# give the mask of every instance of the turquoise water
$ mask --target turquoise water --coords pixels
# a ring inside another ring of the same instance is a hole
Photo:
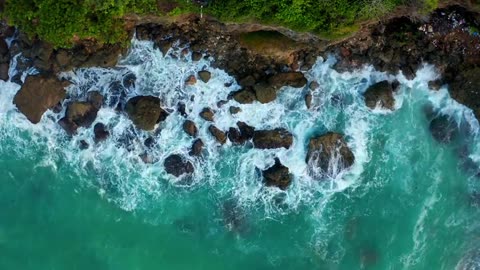
[[[135,41],[133,49],[116,69],[86,69],[60,75],[74,82],[68,90],[71,99],[83,99],[88,91],[101,90],[113,107],[118,98],[110,86],[132,72],[137,78],[135,86],[123,88],[126,98],[140,94],[159,95],[165,107],[174,110],[178,101],[184,101],[208,149],[203,159],[192,159],[196,172],[191,182],[165,175],[162,161],[172,153],[186,154],[193,140],[182,131],[183,117],[174,111],[154,134],[133,129],[127,117],[106,106],[99,112],[98,121],[106,124],[112,135],[105,143],[93,144],[92,129],[82,129],[74,138],[68,138],[54,122],[61,116],[48,111],[38,125],[31,125],[10,102],[19,86],[9,82],[1,82],[0,125],[0,269],[456,269],[477,269],[478,258],[479,213],[477,193],[478,125],[471,112],[450,99],[445,88],[437,92],[429,91],[426,82],[436,76],[432,67],[426,66],[417,72],[417,79],[408,82],[403,76],[391,77],[368,68],[354,73],[338,74],[330,68],[334,59],[320,60],[306,75],[308,79],[318,81],[322,87],[314,92],[313,109],[307,110],[303,98],[306,90],[285,88],[275,103],[240,105],[243,111],[234,117],[228,113],[228,106],[237,104],[233,100],[220,108],[216,105],[238,87],[228,75],[211,67],[206,59],[196,64],[181,58],[164,57],[148,42]],[[295,135],[294,144],[290,150],[257,150],[247,146],[218,146],[207,132],[209,124],[196,116],[206,105],[216,109],[215,125],[224,130],[240,120],[258,128],[286,127]],[[305,149],[309,137],[328,131],[343,132],[356,158],[354,167],[328,179],[315,179],[306,174]],[[396,111],[370,110],[363,104],[362,93],[369,85],[384,79],[398,79],[402,84],[396,96]],[[290,169],[295,179],[286,192],[263,186],[258,170],[273,165],[275,156]],[[435,141],[428,130],[432,115],[448,115],[460,126],[459,139],[445,145]],[[213,72],[211,81],[190,86],[182,85],[187,76],[205,68]],[[153,159],[155,164],[143,164],[138,156],[146,151]],[[158,142],[151,150],[144,147],[143,140],[151,136]],[[92,147],[83,151],[78,148],[81,139],[88,141]]]

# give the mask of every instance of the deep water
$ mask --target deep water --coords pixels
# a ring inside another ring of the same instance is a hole
[[[303,98],[307,90],[284,87],[275,103],[240,105],[233,100],[220,107],[217,101],[228,100],[229,93],[240,88],[233,79],[222,71],[211,67],[209,59],[191,63],[189,55],[172,57],[183,50],[171,51],[166,57],[149,42],[134,41],[131,52],[113,69],[89,68],[59,75],[73,82],[68,91],[70,100],[84,100],[88,91],[100,91],[108,98],[96,121],[106,124],[112,135],[107,141],[97,144],[93,142],[93,128],[81,130],[71,139],[55,123],[63,114],[46,113],[39,124],[33,126],[11,103],[20,86],[0,80],[0,269],[303,269],[480,269],[480,194],[478,190],[479,127],[471,111],[453,101],[445,87],[438,91],[428,90],[428,81],[437,76],[433,67],[425,65],[411,81],[400,75],[395,77],[374,71],[371,67],[352,73],[339,74],[332,69],[334,58],[320,59],[306,75],[309,81],[318,81],[321,87],[313,92],[313,108],[307,109]],[[290,149],[260,150],[247,146],[218,145],[208,132],[209,123],[198,117],[199,111],[208,106],[216,110],[215,125],[224,131],[240,120],[259,129],[286,128],[294,134],[294,144]],[[309,138],[328,131],[343,132],[357,160],[352,168],[327,179],[308,176],[305,155]],[[186,156],[193,140],[181,130],[184,119],[176,110],[178,101],[183,101],[207,148],[203,159],[191,159],[196,169],[192,179],[177,179],[166,174],[163,168],[164,159],[175,152]],[[171,114],[154,132],[137,131],[126,116],[114,109],[129,98],[140,94],[158,96]],[[365,106],[362,95],[369,85],[385,79],[400,81],[401,87],[395,95],[396,109],[392,112],[381,109],[370,110]],[[264,187],[259,170],[272,166],[276,156],[294,175],[293,184],[285,191]],[[458,128],[455,139],[449,143],[439,143],[432,136],[429,127],[432,118],[446,116]],[[204,69],[212,71],[212,78],[207,84],[199,80],[194,86],[184,86],[186,77]],[[242,112],[233,117],[228,111],[232,105],[241,107]],[[154,164],[144,164],[139,156],[146,153],[153,159]],[[151,148],[145,147],[144,140],[152,136],[157,143]],[[81,139],[91,144],[88,150],[79,150]],[[136,78],[135,84],[128,83],[133,74]],[[15,59],[10,72],[15,74]]]

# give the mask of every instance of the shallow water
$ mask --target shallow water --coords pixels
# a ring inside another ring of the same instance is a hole
[[[97,121],[106,124],[112,135],[107,141],[96,145],[93,140],[93,129],[80,129],[78,135],[68,138],[55,122],[62,116],[48,111],[38,125],[31,125],[11,102],[19,86],[13,83],[0,81],[2,92],[0,99],[0,206],[0,269],[360,269],[476,269],[479,259],[478,244],[480,196],[478,192],[478,123],[469,110],[450,99],[446,87],[437,92],[428,90],[427,82],[436,76],[434,69],[428,65],[418,71],[416,79],[410,81],[401,76],[388,76],[369,67],[354,73],[339,74],[331,69],[335,58],[321,59],[306,75],[309,81],[318,81],[321,88],[314,91],[313,108],[307,109],[304,102],[305,89],[284,88],[275,103],[240,105],[232,100],[219,108],[218,101],[227,100],[230,92],[239,89],[233,78],[220,70],[210,67],[210,59],[191,63],[189,55],[176,57],[183,50],[172,51],[165,57],[148,42],[135,41],[132,50],[115,69],[90,68],[60,75],[74,82],[67,90],[71,99],[85,99],[88,91],[100,90],[107,98],[107,104],[100,110]],[[215,110],[215,125],[224,131],[240,120],[259,129],[283,127],[294,133],[294,145],[288,150],[260,150],[247,146],[218,145],[208,132],[209,123],[198,117],[199,111],[208,106]],[[328,131],[343,132],[356,158],[355,166],[326,179],[308,176],[305,160],[306,145],[310,137]],[[196,169],[193,179],[177,179],[166,174],[163,168],[163,160],[172,153],[188,155],[192,140],[182,129],[183,117],[175,110],[179,101],[183,101],[207,148],[204,159],[190,158]],[[173,111],[154,133],[135,130],[126,116],[113,109],[134,95],[153,95],[161,98],[165,108]],[[401,88],[396,94],[396,109],[393,113],[378,109],[372,111],[365,106],[362,95],[368,86],[384,79],[401,81]],[[293,184],[285,191],[264,187],[258,170],[272,166],[276,156],[294,175]],[[461,129],[458,139],[442,145],[434,140],[429,130],[429,124],[433,115],[448,115]],[[212,78],[208,83],[198,82],[193,86],[185,86],[183,82],[190,75],[204,69],[212,71]],[[147,152],[156,163],[144,164],[138,156]],[[233,117],[228,110],[231,105],[242,107],[242,112]],[[157,142],[153,148],[145,147],[143,141],[152,136]],[[80,140],[85,140],[92,146],[86,150],[79,150]],[[126,81],[132,73],[138,78],[133,86]]]

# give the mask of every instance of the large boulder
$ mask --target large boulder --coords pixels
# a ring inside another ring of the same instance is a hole
[[[169,114],[161,108],[160,103],[160,99],[156,97],[150,96],[138,96],[132,98],[128,100],[125,110],[132,121],[138,128],[149,131],[149,130],[153,130],[156,124],[164,120]]]
[[[278,90],[284,86],[289,86],[297,88],[303,87],[307,84],[307,80],[301,72],[287,72],[285,73],[279,73],[269,78],[266,82],[262,82],[258,83],[253,86],[257,100],[262,103],[268,103],[276,99]]]
[[[67,105],[65,116],[68,120],[74,123],[78,126],[86,127],[90,127],[95,120],[99,109],[92,104],[88,102],[72,102]]]
[[[480,67],[476,68],[460,71],[451,84],[449,92],[453,99],[466,106],[470,108],[473,112],[477,119],[480,119]]]
[[[262,130],[254,131],[253,136],[253,143],[255,148],[262,149],[267,149],[284,148],[289,149],[293,142],[293,136],[290,132],[282,128],[278,128],[273,130]]]
[[[28,76],[25,81],[25,82],[15,96],[13,102],[19,110],[22,113],[26,116],[28,120],[35,124],[39,122],[43,114],[49,109],[51,109],[64,100],[66,95],[65,87],[70,83],[63,81],[59,81],[55,76]]]
[[[242,104],[250,104],[256,101],[257,100],[256,95],[256,93],[250,88],[246,88],[242,89],[233,93],[233,99],[239,103]]]
[[[200,139],[196,139],[192,144],[192,146],[189,152],[190,157],[191,156],[195,156],[197,157],[201,156],[202,152],[203,152],[204,144],[202,140]]]
[[[393,94],[395,89],[395,85],[386,81],[381,81],[369,87],[364,94],[365,102],[367,106],[372,109],[375,109],[378,105],[383,108],[387,109],[392,110],[394,109],[395,101]]]
[[[308,145],[308,150],[306,160],[312,172],[318,172],[319,168],[323,174],[334,175],[341,170],[348,168],[353,165],[355,159],[353,153],[347,145],[342,135],[337,133],[329,132],[321,136],[312,138],[311,138]],[[337,166],[330,166],[332,165],[331,161],[337,161],[333,163]]]
[[[264,171],[262,173],[266,186],[274,186],[284,190],[290,185],[291,181],[292,178],[288,168],[280,163],[280,161],[277,157],[275,160],[275,164],[271,167]]]
[[[230,141],[234,144],[239,144],[239,145],[243,144],[249,140],[253,138],[254,131],[255,131],[254,127],[252,127],[243,122],[239,121],[237,124],[238,129],[233,127],[229,129],[228,133],[228,137]]]
[[[183,157],[179,155],[175,154],[171,155],[165,159],[164,164],[165,169],[167,173],[172,175],[176,177],[179,177],[183,175],[190,175],[194,172],[194,168],[191,162],[187,160]]]

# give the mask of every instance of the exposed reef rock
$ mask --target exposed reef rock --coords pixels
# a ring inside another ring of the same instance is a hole
[[[308,145],[308,151],[306,159],[311,173],[315,175],[320,173],[332,176],[344,169],[348,168],[353,165],[355,159],[354,155],[347,145],[342,135],[337,133],[329,132],[321,136],[312,138],[311,138]]]
[[[160,103],[160,99],[156,97],[150,96],[138,96],[128,100],[125,109],[128,115],[135,125],[139,128],[145,130],[153,130],[156,124],[166,119],[168,113],[162,109]]]
[[[365,102],[368,108],[374,109],[378,106],[385,109],[394,110],[395,100],[393,96],[393,93],[398,84],[399,83],[390,83],[387,81],[381,81],[369,87],[364,94]]]
[[[26,116],[28,120],[35,124],[39,122],[42,116],[48,109],[52,109],[64,100],[66,96],[66,92],[64,88],[69,84],[68,82],[60,81],[54,76],[28,76],[25,81],[25,82],[15,96],[13,102],[22,113]]]
[[[287,189],[291,182],[292,177],[290,173],[288,168],[281,164],[279,159],[277,157],[275,160],[275,164],[271,167],[264,171],[262,173],[266,186],[274,186],[279,188],[283,190]]]
[[[176,177],[179,177],[183,175],[190,175],[194,172],[194,168],[191,162],[187,160],[183,157],[175,154],[170,156],[165,159],[164,164],[165,169],[167,173],[172,175]]]
[[[293,142],[293,136],[290,132],[282,128],[278,128],[273,130],[259,130],[254,132],[253,137],[253,143],[255,148],[263,149],[267,149],[284,148],[289,149]]]

